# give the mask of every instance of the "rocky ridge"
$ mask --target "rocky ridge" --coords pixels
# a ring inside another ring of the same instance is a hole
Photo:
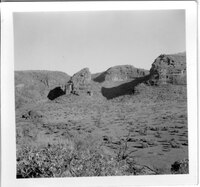
[[[149,71],[147,70],[136,68],[134,66],[130,65],[118,65],[120,66],[115,66],[110,68],[104,72],[100,74],[93,79],[96,82],[101,82],[99,83],[106,81],[114,81],[112,82],[119,81],[125,81],[132,80],[136,78],[145,76],[145,75],[149,74]]]
[[[85,68],[76,73],[71,77],[63,72],[49,71],[15,71],[15,85],[16,103],[17,107],[23,103],[27,103],[31,102],[40,101],[49,98],[47,99],[53,100],[59,96],[72,94],[75,95],[88,95],[92,96],[93,94],[111,99],[123,95],[130,94],[134,94],[136,86],[144,82],[146,85],[175,84],[186,84],[186,53],[180,53],[169,55],[163,54],[157,57],[152,64],[150,71],[142,69],[136,68],[131,65],[121,65],[112,67],[101,73],[93,74],[89,71],[89,68]]]

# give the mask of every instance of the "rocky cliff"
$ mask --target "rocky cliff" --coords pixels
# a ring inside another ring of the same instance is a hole
[[[156,58],[152,65],[151,70],[150,68],[150,73],[152,76],[151,81],[155,84],[165,84],[169,83],[174,84],[186,84],[186,53],[180,53],[176,54],[168,55],[163,54]]]
[[[78,95],[84,93],[90,93],[91,91],[91,74],[89,70],[89,68],[85,68],[81,70],[73,75],[70,79],[68,83],[68,92],[72,93],[73,94]]]

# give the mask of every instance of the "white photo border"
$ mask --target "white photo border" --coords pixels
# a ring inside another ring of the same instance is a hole
[[[40,187],[47,186],[49,187],[54,186],[60,187],[61,186],[85,187],[96,186],[109,186],[118,187],[138,185],[152,185],[192,185],[197,184],[198,178],[198,157],[197,140],[198,136],[197,117],[197,2],[193,1],[114,1],[102,2],[96,1],[98,2],[50,2],[6,3],[2,3],[1,8],[1,24],[2,22],[1,33],[2,42],[1,51],[1,110],[1,180],[2,186],[31,187],[36,186]],[[134,176],[112,177],[93,177],[71,178],[60,178],[26,179],[16,179],[16,152],[15,129],[15,112],[14,101],[15,97],[14,92],[14,47],[13,24],[13,12],[42,12],[46,11],[50,12],[73,11],[82,11],[123,10],[175,10],[182,9],[186,11],[186,47],[187,69],[187,79],[188,109],[188,127],[189,149],[189,174],[175,175]]]

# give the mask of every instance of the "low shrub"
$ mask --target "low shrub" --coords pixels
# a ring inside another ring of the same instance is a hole
[[[171,173],[174,174],[188,174],[189,172],[189,160],[187,159],[183,160],[174,162],[171,166]]]
[[[63,144],[51,144],[45,145],[38,147],[29,146],[25,145],[18,149],[17,154],[17,178],[28,178],[51,177],[71,177],[94,176],[102,176],[129,175],[135,173],[135,169],[132,169],[133,161],[129,159],[121,159],[117,158],[107,155],[100,149],[93,146],[89,146],[83,142],[77,141],[72,148],[68,146]]]
[[[144,165],[139,165],[135,163],[134,157],[130,157],[130,155],[127,151],[127,145],[126,141],[121,143],[121,146],[116,155],[112,156],[105,153],[100,145],[90,139],[86,140],[88,141],[78,140],[65,144],[63,143],[55,143],[44,145],[37,146],[33,146],[26,144],[18,146],[17,153],[17,178],[25,178],[66,177],[75,177],[98,176],[111,176],[134,175],[150,175],[163,174],[155,170],[154,170]],[[188,161],[186,162],[176,162],[172,165],[171,172],[173,174],[188,173]]]

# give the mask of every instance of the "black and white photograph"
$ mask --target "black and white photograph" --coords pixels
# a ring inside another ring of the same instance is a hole
[[[15,176],[17,181],[34,178],[79,178],[137,176],[187,176],[191,174],[190,163],[193,162],[190,156],[189,129],[189,108],[188,95],[190,83],[188,65],[190,54],[186,34],[187,29],[186,9],[182,8],[172,9],[103,10],[57,11],[17,11],[12,13],[13,27],[13,84],[14,116],[15,166]]]

